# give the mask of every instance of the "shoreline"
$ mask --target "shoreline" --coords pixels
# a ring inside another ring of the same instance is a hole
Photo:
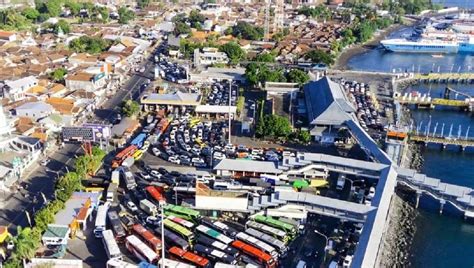
[[[371,50],[375,48],[379,45],[380,41],[386,38],[390,34],[404,27],[408,27],[413,24],[406,25],[402,24],[395,24],[381,31],[377,34],[372,37],[372,39],[362,44],[357,44],[347,48],[342,51],[337,58],[334,64],[333,69],[344,71],[345,70],[349,70],[348,65],[349,60],[355,56],[362,54]]]

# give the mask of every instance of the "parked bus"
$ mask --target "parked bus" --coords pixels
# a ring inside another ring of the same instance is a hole
[[[135,152],[137,149],[137,147],[133,145],[131,145],[122,150],[116,155],[112,161],[112,168],[116,168],[119,167],[126,158],[132,156]]]
[[[195,222],[200,218],[200,214],[198,211],[188,208],[176,205],[168,204],[164,207],[165,215],[168,215],[166,216],[172,215],[191,221]]]
[[[231,237],[235,237],[235,236],[238,232],[238,231],[224,223],[219,221],[213,220],[209,218],[202,218],[201,221],[201,223],[203,223],[210,227],[215,229],[221,232],[226,235],[230,236]]]
[[[140,238],[151,248],[158,254],[160,254],[162,248],[161,244],[161,240],[155,236],[152,232],[143,226],[139,224],[134,224],[132,228],[132,230],[133,234],[134,234]]]
[[[139,148],[143,147],[144,142],[146,139],[147,138],[147,134],[145,133],[139,133],[130,143],[130,145],[133,145]]]
[[[163,268],[196,268],[196,266],[187,264],[185,263],[169,259],[165,259],[164,261],[165,263],[164,267],[162,265],[163,260],[161,258],[158,262],[158,266],[153,266],[155,265],[149,266],[151,265],[146,266],[145,264],[140,263],[140,264],[139,268],[156,268],[158,267]]]
[[[195,226],[194,223],[191,222],[175,216],[171,215],[167,217],[168,219],[185,227],[189,229],[191,229]]]
[[[224,244],[223,243],[216,240],[203,235],[199,235],[197,238],[197,243],[198,243],[215,248],[231,256],[236,257],[240,254],[239,253],[236,249]]]
[[[180,260],[182,260],[197,266],[198,267],[202,267],[206,268],[211,266],[209,260],[193,253],[188,251],[186,251],[177,247],[173,247],[169,249],[169,253],[176,258]]]
[[[181,248],[184,250],[189,250],[190,245],[189,244],[187,241],[176,234],[166,229],[164,229],[165,245],[167,247],[176,246]],[[159,227],[155,229],[155,232],[160,235],[161,235],[161,228]]]
[[[253,236],[269,244],[277,249],[281,255],[285,254],[287,250],[287,246],[284,242],[277,239],[268,234],[266,234],[257,230],[252,228],[248,228],[245,232],[252,236]]]
[[[113,234],[112,230],[104,230],[102,233],[103,239],[102,237],[102,241],[104,245],[105,250],[109,260],[114,259],[118,260],[122,260],[122,254],[116,241]]]
[[[163,189],[161,187],[150,185],[145,188],[148,193],[155,201],[159,203],[166,202],[166,199],[163,193]]]
[[[266,224],[273,227],[284,231],[288,234],[289,234],[291,238],[295,237],[297,233],[297,229],[292,225],[288,223],[274,219],[273,218],[261,215],[256,215],[254,218],[255,221],[261,223]]]
[[[196,244],[194,247],[194,251],[198,254],[203,255],[212,259],[216,261],[219,261],[230,264],[236,264],[237,262],[236,258],[233,257],[226,254],[221,251],[207,247],[207,246],[200,244]]]
[[[277,259],[279,254],[278,253],[276,249],[272,246],[248,234],[243,232],[239,232],[236,236],[236,238],[257,248],[269,254],[275,259]]]
[[[107,229],[106,228],[107,211],[108,211],[110,205],[111,204],[106,202],[105,204],[99,206],[97,210],[96,218],[95,223],[94,234],[96,238],[102,238],[102,232]]]
[[[107,213],[107,218],[108,216],[109,223],[117,241],[123,241],[125,238],[127,234],[121,222],[118,214],[116,210],[114,210],[110,209]]]
[[[114,259],[110,259],[106,264],[106,268],[137,268],[139,267],[135,264],[132,264],[122,260]]]
[[[287,233],[283,231],[264,224],[253,221],[248,221],[246,224],[246,228],[252,228],[260,231],[270,235],[282,241],[286,244],[291,240]]]
[[[165,227],[175,232],[180,235],[184,238],[190,243],[194,240],[194,236],[193,232],[182,226],[168,219],[164,219],[164,223]]]
[[[239,240],[235,240],[232,244],[232,246],[238,249],[243,253],[247,255],[253,260],[258,262],[258,263],[262,264],[267,268],[272,268],[276,267],[276,261],[268,254],[258,249]]]
[[[131,236],[126,237],[126,248],[132,253],[139,259],[142,261],[144,261],[148,262],[152,264],[157,262],[158,258],[158,254],[155,251],[150,248],[138,238],[134,235],[129,235]]]
[[[203,234],[204,234],[223,243],[227,245],[231,243],[234,240],[230,238],[213,229],[210,228],[203,225],[200,225],[196,227],[196,230]]]

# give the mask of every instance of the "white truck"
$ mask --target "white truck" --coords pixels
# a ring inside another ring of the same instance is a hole
[[[126,171],[124,174],[124,179],[126,188],[129,190],[131,190],[137,187],[137,184],[133,174],[131,171]]]
[[[114,170],[111,175],[111,183],[115,183],[115,184],[119,185],[120,181],[120,171],[116,170]]]
[[[158,208],[150,201],[146,199],[144,199],[140,201],[140,208],[146,212],[148,214],[152,216],[156,216],[158,213]]]
[[[122,166],[129,168],[132,167],[135,161],[134,157],[128,157],[122,162]]]

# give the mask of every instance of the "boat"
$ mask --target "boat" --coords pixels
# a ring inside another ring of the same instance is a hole
[[[435,58],[442,58],[445,56],[441,54],[433,54],[432,57]]]
[[[412,40],[408,39],[390,39],[382,40],[381,43],[384,48],[389,51],[395,52],[418,53],[446,54],[453,53],[474,53],[474,36],[468,35],[456,35],[456,38],[452,39],[430,39],[422,37],[422,38]]]

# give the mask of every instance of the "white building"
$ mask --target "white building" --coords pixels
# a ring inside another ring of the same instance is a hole
[[[17,107],[15,110],[18,117],[27,117],[32,119],[36,121],[37,120],[48,116],[55,112],[53,106],[42,101],[39,101],[35,102],[31,102],[25,103]]]
[[[34,86],[38,85],[38,80],[36,77],[32,76],[27,76],[29,77],[24,77],[19,79],[13,80],[7,80],[3,83],[6,85],[6,89],[4,93],[4,97],[8,97],[9,98],[13,101],[18,101],[24,99],[26,94],[27,90]]]
[[[215,64],[227,64],[229,60],[225,52],[219,52],[217,48],[204,48],[203,47],[202,52],[198,49],[194,49],[194,65],[197,66],[209,66]]]

